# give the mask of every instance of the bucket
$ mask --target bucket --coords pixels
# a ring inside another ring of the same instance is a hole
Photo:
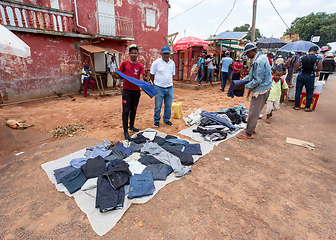
[[[182,102],[176,102],[172,104],[172,108],[174,113],[173,114],[173,118],[178,119],[180,119],[181,118],[183,114],[182,113]]]

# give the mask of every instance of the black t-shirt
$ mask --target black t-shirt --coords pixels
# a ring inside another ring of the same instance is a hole
[[[310,74],[310,73],[314,72],[314,66],[316,62],[317,58],[315,54],[309,54],[305,56],[304,56],[301,61],[302,61],[302,73],[306,73]]]

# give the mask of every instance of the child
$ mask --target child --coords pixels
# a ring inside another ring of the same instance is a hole
[[[282,81],[281,78],[283,75],[283,69],[280,67],[276,67],[278,68],[274,68],[272,72],[273,78],[272,84],[269,97],[268,97],[266,109],[266,118],[265,122],[269,124],[271,123],[270,118],[272,115],[273,110],[275,111],[279,109],[280,109],[280,97],[282,93],[283,91],[284,93],[284,97],[286,102],[287,100],[287,94],[288,86],[286,82],[287,81]]]
[[[289,89],[285,90],[287,91],[282,91],[280,99],[280,104],[283,105],[287,105],[286,101],[287,103],[288,101],[288,95]],[[281,82],[282,84],[284,82],[286,78],[287,70],[285,67],[282,67],[283,71],[283,76],[281,78]],[[286,82],[288,87],[289,87],[287,82]],[[281,85],[283,88],[283,84]]]
[[[88,64],[86,63],[85,62],[84,67],[82,70],[82,75],[81,73],[83,88],[83,94],[85,98],[87,96],[87,92],[88,84],[90,84],[92,85],[92,89],[95,90],[96,86],[96,84],[94,80],[90,79],[91,71]]]

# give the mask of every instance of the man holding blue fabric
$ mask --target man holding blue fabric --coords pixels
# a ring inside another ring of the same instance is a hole
[[[163,122],[169,126],[174,125],[169,121],[171,117],[171,111],[173,99],[173,75],[175,75],[175,63],[170,58],[170,54],[171,52],[169,46],[164,46],[161,50],[161,55],[162,57],[154,61],[151,67],[150,72],[150,77],[153,82],[158,93],[155,96],[154,122],[154,127],[159,127],[159,123],[161,118],[160,113],[161,115],[161,108],[164,100],[164,109]]]
[[[252,42],[245,45],[243,55],[247,54],[246,55],[251,61],[251,69],[249,73],[243,80],[248,80],[249,82],[244,87],[252,91],[252,95],[247,122],[246,133],[239,134],[237,137],[241,139],[250,139],[255,138],[251,135],[257,131],[255,130],[260,113],[266,102],[269,96],[272,83],[272,77],[271,68],[268,60],[266,56],[262,55],[262,53],[257,51],[257,47],[255,43]]]
[[[124,132],[124,136],[126,140],[130,140],[130,136],[128,132],[128,129],[135,132],[139,132],[139,129],[135,128],[134,125],[137,107],[139,102],[140,96],[140,87],[136,85],[125,79],[123,83],[122,102],[122,110],[123,108],[122,116],[123,128]],[[144,66],[138,62],[139,50],[137,44],[131,44],[129,48],[129,53],[130,59],[122,62],[118,70],[128,76],[133,77],[140,80],[143,80],[143,74],[145,74]],[[119,78],[119,77],[116,73],[112,73],[114,77]],[[128,124],[128,118],[129,120],[129,127]]]

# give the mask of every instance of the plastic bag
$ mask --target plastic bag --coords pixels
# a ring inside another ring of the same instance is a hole
[[[180,119],[181,118],[183,114],[182,113],[182,102],[176,102],[172,104],[172,108],[174,112],[173,114],[173,118],[178,119]]]

